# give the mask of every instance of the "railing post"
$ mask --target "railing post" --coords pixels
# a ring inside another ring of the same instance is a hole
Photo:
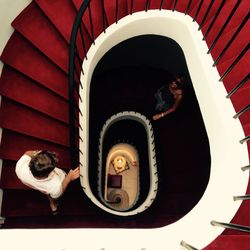
[[[245,166],[241,167],[242,171],[245,171],[250,169],[250,165]]]
[[[195,15],[193,19],[193,22],[197,20],[195,19],[197,18],[199,13],[204,0],[201,0]]]
[[[176,7],[178,0],[175,0],[174,3],[172,11],[174,12],[176,9]]]
[[[184,247],[189,250],[198,250],[198,249],[188,244],[184,241],[182,240],[180,243],[180,245]]]
[[[213,0],[211,0],[211,1],[203,18],[199,26],[198,30],[202,30],[201,29],[207,17],[209,12],[211,9],[214,2]]]
[[[186,16],[189,12],[192,1],[193,0],[189,0],[189,2],[187,8],[185,12],[185,14]]]
[[[238,27],[236,31],[232,37],[226,45],[220,54],[215,61],[213,65],[214,66],[216,65],[225,53],[235,39],[241,30],[247,22],[249,18],[250,14],[248,12],[248,16],[247,14],[246,16],[239,27]]]
[[[244,232],[250,233],[250,227],[240,225],[236,224],[228,223],[218,222],[213,220],[212,222],[211,220],[211,225],[216,226],[222,227],[227,229],[231,229]]]
[[[224,24],[217,35],[213,42],[208,50],[207,54],[209,54],[214,47],[217,42],[225,29],[227,25],[235,13],[241,2],[241,0],[237,0],[239,1],[237,2],[232,10],[229,15]]]
[[[236,87],[231,90],[226,97],[227,98],[229,98],[239,89],[249,80],[250,76],[250,74],[247,74],[236,86]]]
[[[241,196],[234,196],[233,199],[234,201],[241,200],[250,200],[250,195],[243,195]]]
[[[228,68],[222,75],[220,79],[218,80],[221,81],[222,81],[233,68],[240,60],[246,53],[248,50],[250,46],[249,42],[248,44],[237,57],[233,62]]]
[[[214,16],[214,17],[207,30],[205,34],[204,35],[202,40],[205,40],[214,24],[222,9],[225,3],[225,0],[223,0],[220,5],[215,15]]]

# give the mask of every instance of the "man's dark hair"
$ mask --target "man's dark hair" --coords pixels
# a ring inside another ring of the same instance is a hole
[[[56,166],[58,161],[57,154],[53,152],[46,150],[44,150],[40,152],[33,157],[32,157],[30,162],[29,165],[30,170],[34,177],[41,178],[45,178],[53,171]]]

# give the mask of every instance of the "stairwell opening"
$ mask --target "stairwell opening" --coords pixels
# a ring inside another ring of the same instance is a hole
[[[154,130],[159,181],[159,195],[151,207],[141,215],[149,222],[143,221],[143,224],[138,221],[137,226],[156,227],[165,226],[178,220],[186,214],[198,203],[206,188],[210,173],[210,150],[206,131],[192,84],[183,52],[180,46],[172,39],[156,35],[144,35],[131,38],[120,43],[111,49],[101,58],[94,71],[90,85],[89,139],[89,166],[98,166],[98,147],[99,131],[108,118],[118,112],[129,111],[140,112],[152,122]],[[154,110],[154,94],[156,90],[178,72],[183,72],[186,77],[185,98],[179,110],[162,121],[152,121],[152,117]],[[89,171],[89,178],[92,191],[97,196],[96,180],[97,168],[91,167]],[[153,217],[158,217],[153,223],[148,221]]]

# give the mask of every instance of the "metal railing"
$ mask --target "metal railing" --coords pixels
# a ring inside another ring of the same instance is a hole
[[[100,0],[102,4],[102,9],[101,18],[97,21],[102,22],[102,30],[98,33],[95,29],[95,25],[92,13],[94,11],[91,6],[91,0],[85,0],[81,5],[76,15],[72,30],[70,41],[69,64],[69,112],[70,134],[71,160],[73,168],[79,163],[77,161],[79,152],[77,144],[78,139],[79,139],[77,130],[79,126],[76,121],[78,116],[77,109],[81,115],[81,111],[78,107],[78,103],[82,101],[78,94],[77,100],[75,97],[79,87],[82,88],[80,81],[80,75],[85,73],[82,70],[82,65],[83,59],[88,60],[87,56],[87,52],[90,46],[95,43],[96,38],[100,32],[105,32],[108,25],[107,19],[105,11],[104,0]],[[242,1],[238,0],[228,16],[225,22],[222,26],[211,45],[207,53],[210,53],[222,35],[227,26],[239,7]],[[233,43],[240,32],[246,24],[249,18],[249,13],[248,13],[230,40],[216,59],[213,66],[215,66],[220,60]],[[232,70],[241,59],[245,56],[249,49],[249,43],[233,62],[225,71],[219,80],[222,81]],[[204,40],[213,28],[213,26],[220,13],[225,4],[225,0],[222,1],[211,22],[203,38]],[[211,1],[200,24],[198,29],[201,29],[206,20],[208,15],[212,8],[214,1]],[[200,0],[197,4],[197,8],[193,20],[195,22],[204,3],[204,0]],[[249,78],[249,73],[247,79],[243,79],[231,93],[229,93],[227,97],[229,97],[241,87]],[[119,22],[119,17],[118,13],[119,9],[119,0],[116,0],[115,15],[115,22]],[[129,8],[128,15],[133,13],[136,0],[132,0]],[[88,16],[89,24],[89,31],[86,27],[88,26],[83,22],[83,17],[84,15]],[[189,13],[192,0],[188,1],[184,15]],[[150,0],[145,0],[145,13],[150,9]],[[175,0],[172,6],[172,11],[175,11],[179,1]],[[163,3],[167,2],[162,0],[159,5],[159,10],[163,9]],[[88,40],[88,44],[86,44],[86,40]]]
[[[104,0],[100,0],[102,3],[102,11],[100,20],[102,23],[102,30],[96,31],[93,16],[93,11],[91,4],[91,0],[84,0],[77,13],[73,26],[70,40],[69,73],[69,106],[70,138],[71,156],[72,168],[79,164],[78,159],[79,150],[77,145],[79,140],[78,129],[82,129],[77,121],[77,115],[80,110],[78,103],[82,101],[78,94],[76,95],[78,89],[82,87],[80,80],[80,75],[85,73],[82,70],[82,64],[83,60],[88,60],[87,56],[87,52],[90,46],[95,43],[95,40],[100,33],[105,32],[109,25],[107,19],[105,11]],[[239,9],[242,0],[238,0],[233,7],[216,34],[209,47],[207,53],[211,53],[216,46],[219,40],[221,39],[235,14]],[[230,39],[215,60],[213,66],[216,66],[235,42],[243,28],[245,28],[249,18],[249,11]],[[249,42],[220,77],[219,81],[222,81],[229,76],[232,71],[241,60],[243,60],[249,49]],[[216,21],[219,17],[227,1],[223,0],[213,16],[209,25],[202,39],[206,40],[208,34],[212,32]],[[240,230],[245,232],[249,232],[250,228],[244,226],[213,221],[210,223],[214,226],[222,226],[225,228]],[[235,86],[228,94],[225,98],[229,98],[240,89],[243,89],[243,85],[249,80],[249,72],[239,83],[235,82]],[[213,1],[211,1],[199,25],[199,29],[201,31],[213,6]],[[199,16],[205,0],[200,0],[195,6],[195,13],[192,21],[196,21]],[[118,23],[120,19],[119,14],[119,0],[116,0],[115,13],[115,23]],[[130,6],[128,6],[128,15],[132,15],[134,12],[134,3],[137,0],[132,0]],[[189,14],[192,2],[192,0],[189,0],[187,4],[186,9],[182,12],[186,15]],[[178,8],[178,1],[175,0],[172,5],[171,11],[175,12]],[[236,113],[235,118],[239,117],[244,112],[249,109],[249,104],[237,114]],[[150,0],[145,0],[145,13],[150,9]],[[248,199],[248,196],[234,196],[235,200],[241,199],[243,200]],[[165,2],[167,1],[161,0],[159,6],[159,11],[162,11]],[[250,140],[250,136],[246,135],[244,139],[240,140],[240,144]],[[84,24],[83,19],[84,14],[88,17],[89,25]],[[196,249],[184,242],[180,243],[188,249]],[[241,168],[243,171],[249,169],[249,165]]]
[[[226,229],[230,229],[244,232],[250,233],[250,227],[240,225],[231,223],[226,223],[215,221],[213,221],[215,220],[211,221],[211,225],[213,226],[217,226],[222,227]]]

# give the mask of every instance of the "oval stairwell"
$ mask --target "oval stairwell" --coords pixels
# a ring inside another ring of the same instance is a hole
[[[175,203],[177,196],[187,201],[196,195],[197,201],[203,195],[193,192],[184,194],[178,193],[170,195],[168,207],[171,215],[164,211],[157,216],[157,202],[148,213],[134,218],[122,219],[105,214],[91,202],[81,188],[80,181],[76,181],[70,186],[61,202],[61,215],[56,218],[50,216],[49,206],[45,197],[39,193],[24,186],[17,178],[15,174],[15,164],[24,151],[32,149],[48,149],[59,153],[59,165],[67,172],[71,167],[70,151],[68,98],[69,47],[71,31],[77,12],[82,4],[82,0],[34,0],[16,18],[12,23],[14,31],[3,51],[0,58],[4,64],[0,80],[1,107],[0,112],[0,125],[3,129],[1,138],[0,157],[3,161],[0,183],[0,187],[3,191],[3,197],[1,215],[5,220],[2,229],[15,228],[152,228],[171,224],[186,214],[195,204],[184,208]],[[229,47],[221,57],[216,65],[219,75],[223,77],[214,84],[223,84],[234,107],[236,115],[233,119],[239,119],[245,134],[245,138],[239,138],[243,144],[247,146],[250,159],[250,105],[249,64],[250,60],[249,47],[249,13],[250,5],[249,1],[226,0],[216,20],[213,19],[223,0],[168,1],[154,0],[121,0],[116,14],[116,0],[92,0],[92,15],[95,26],[91,30],[90,13],[86,12],[83,18],[82,30],[87,52],[95,38],[101,34],[110,25],[115,25],[116,20],[136,12],[160,8],[185,13],[195,19],[198,24],[202,23],[201,32],[206,36],[205,40],[209,49],[212,44],[210,52],[214,62],[229,43]],[[208,250],[228,250],[249,249],[250,237],[248,233],[226,228],[221,235],[203,249]],[[249,200],[245,200],[230,223],[250,226],[250,205]],[[235,11],[217,42],[213,45],[213,42],[233,10]],[[236,166],[239,170],[243,167],[242,175],[249,175],[249,166]],[[102,3],[106,12],[105,27],[103,27],[102,12]],[[83,48],[78,58],[81,63],[86,54]],[[234,194],[239,195],[250,194],[250,183],[245,194]],[[77,37],[77,44],[81,44],[81,39]],[[146,221],[145,216],[149,216],[150,220]],[[245,18],[245,25],[240,27]],[[201,121],[197,127],[203,126]],[[204,129],[199,131],[203,135]],[[74,126],[78,127],[77,120]],[[211,9],[207,12],[209,5]]]

